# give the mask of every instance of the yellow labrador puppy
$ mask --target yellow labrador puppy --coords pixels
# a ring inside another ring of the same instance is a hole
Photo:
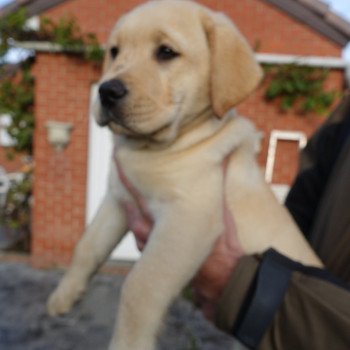
[[[273,247],[290,257],[308,264],[319,265],[319,261],[300,234],[287,213],[277,202],[262,178],[255,160],[254,150],[256,133],[251,123],[235,114],[232,108],[253,91],[263,75],[247,43],[228,18],[190,1],[180,0],[163,0],[146,3],[123,17],[116,25],[109,39],[103,76],[100,83],[98,99],[96,103],[96,117],[99,124],[109,125],[116,135],[115,159],[118,166],[112,161],[109,189],[98,213],[76,248],[72,265],[48,301],[48,308],[51,315],[67,312],[84,291],[90,277],[106,259],[129,228],[122,204],[134,201],[134,195],[121,179],[125,178],[142,197],[154,223],[150,239],[140,260],[128,275],[123,287],[115,332],[109,349],[116,350],[150,350],[155,348],[155,336],[168,306],[194,275],[208,255],[218,237],[225,229],[225,210],[234,214],[239,240],[246,254],[255,253]]]

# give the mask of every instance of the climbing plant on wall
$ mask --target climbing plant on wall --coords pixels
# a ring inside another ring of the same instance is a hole
[[[13,71],[8,69],[7,59],[10,51],[17,46],[16,42],[31,41],[45,41],[59,45],[61,52],[98,64],[102,62],[103,52],[94,34],[90,33],[83,33],[73,17],[64,17],[55,22],[47,18],[42,18],[39,29],[35,31],[26,27],[27,15],[23,8],[0,19],[0,114],[10,115],[10,124],[5,128],[14,141],[14,145],[7,154],[12,157],[16,153],[25,154],[31,156],[33,151],[34,113],[34,79],[31,73],[32,64],[35,60],[35,53],[29,52],[22,61],[16,64]],[[22,180],[12,183],[7,195],[5,203],[0,209],[0,233],[13,237],[25,237],[24,249],[28,251],[30,232],[30,201],[32,190],[32,164],[26,164]]]
[[[41,20],[40,30],[38,32],[38,39],[48,41],[60,45],[62,49],[66,54],[77,55],[86,60],[92,62],[99,64],[102,61],[104,52],[94,33],[83,33],[77,23],[74,17],[62,17],[56,22],[44,17]]]
[[[94,33],[83,33],[74,17],[63,17],[55,21],[45,17],[40,18],[40,25],[38,30],[31,29],[26,25],[27,21],[27,15],[26,11],[23,7],[22,9],[0,18],[0,63],[4,63],[4,58],[10,49],[18,42],[35,41],[42,42],[44,41],[60,45],[61,51],[70,54],[79,55],[81,58],[98,63],[102,61],[103,55],[103,51]]]
[[[34,127],[33,105],[34,103],[34,80],[31,74],[31,67],[35,57],[31,55],[24,61],[19,63],[15,76],[6,74],[6,58],[11,49],[16,46],[16,42],[29,41],[44,41],[59,45],[62,52],[71,55],[77,56],[85,60],[99,64],[101,63],[103,56],[103,51],[96,37],[93,33],[83,33],[77,23],[74,17],[65,17],[61,18],[56,22],[45,17],[41,19],[39,30],[33,30],[26,27],[27,15],[23,8],[18,11],[10,14],[0,19],[0,113],[11,115],[11,122],[7,129],[8,132],[15,141],[14,151],[24,152],[32,155],[32,142]]]
[[[268,83],[265,93],[265,97],[267,101],[279,100],[279,105],[282,111],[293,110],[297,113],[304,115],[310,112],[321,114],[327,112],[337,96],[336,90],[326,90],[324,86],[329,73],[328,69],[309,67],[293,64],[279,66],[265,66],[265,70]]]
[[[34,81],[30,71],[31,61],[28,60],[22,63],[21,68],[17,73],[16,78],[12,79],[8,78],[3,80],[0,84],[0,114],[5,114],[11,116],[11,122],[7,127],[8,134],[15,140],[13,148],[13,151],[22,152],[32,155],[32,146],[33,142],[32,137],[34,129],[33,102],[34,104],[34,93],[33,89]]]

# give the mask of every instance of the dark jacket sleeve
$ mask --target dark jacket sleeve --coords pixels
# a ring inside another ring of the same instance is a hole
[[[345,350],[350,349],[350,292],[347,287],[331,277],[323,270],[311,268],[311,271],[318,270],[314,273],[310,273],[308,268],[302,268],[297,271],[292,271],[289,282],[281,301],[274,311],[272,320],[264,331],[257,347],[250,345],[248,336],[248,341],[237,338],[249,348],[263,350],[309,350],[313,349],[322,350],[330,349]],[[256,256],[248,256],[241,259],[230,280],[220,300],[217,316],[217,326],[226,332],[237,336],[237,322],[241,322],[256,297],[256,280],[263,258]],[[264,314],[263,310],[253,321],[253,328],[260,323],[260,319]]]
[[[301,154],[303,158],[303,164],[305,164],[299,172],[291,189],[287,196],[285,204],[291,214],[306,238],[309,238],[310,234],[320,202],[325,190],[333,169],[342,147],[344,139],[342,136],[344,130],[343,121],[338,123],[326,125],[317,132],[308,142],[308,144]]]
[[[219,328],[233,335],[249,348],[261,350],[350,350],[350,291],[348,286],[340,282],[325,270],[309,268],[290,261],[285,264],[287,258],[281,257],[266,268],[266,259],[267,253],[260,256],[246,256],[240,260],[232,275],[220,300],[217,315],[217,324]],[[286,205],[301,229],[330,272],[346,281],[350,282],[349,254],[350,232],[349,200],[350,180],[350,92],[348,92],[341,103],[321,129],[313,136],[303,154],[301,171],[287,199]]]
[[[347,91],[342,100],[326,121],[308,141],[307,145],[301,153],[300,166],[299,172],[291,189],[286,199],[286,206],[306,238],[310,237],[320,204],[330,178],[331,178],[335,166],[344,146],[349,138],[350,134],[350,91]]]

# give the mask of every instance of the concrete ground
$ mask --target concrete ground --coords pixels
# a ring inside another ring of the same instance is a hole
[[[118,294],[124,277],[99,275],[94,278],[84,299],[75,307],[73,311],[64,317],[50,318],[46,313],[45,304],[49,294],[54,288],[61,276],[61,272],[36,270],[21,263],[0,262],[0,350],[103,350],[107,348],[116,311]],[[203,318],[200,312],[194,309],[191,304],[183,300],[178,300],[172,307],[164,324],[164,328],[159,338],[159,350],[224,350],[232,349],[233,339],[219,331]]]

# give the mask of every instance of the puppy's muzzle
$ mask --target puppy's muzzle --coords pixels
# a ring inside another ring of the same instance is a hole
[[[99,89],[99,93],[100,101],[104,111],[100,122],[101,125],[106,125],[110,122],[113,121],[117,122],[120,117],[118,111],[120,108],[121,103],[125,98],[128,94],[128,90],[125,85],[122,81],[117,79],[113,79],[105,82],[100,85]]]

